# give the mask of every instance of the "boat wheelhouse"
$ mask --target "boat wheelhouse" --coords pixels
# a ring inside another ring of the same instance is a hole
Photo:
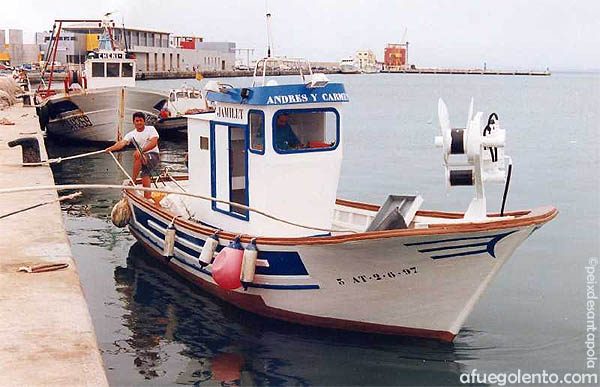
[[[343,84],[329,82],[324,75],[300,71],[302,82],[282,86],[264,78],[270,57],[257,64],[252,88],[233,88],[213,82],[207,84],[207,98],[216,104],[216,112],[190,117],[188,135],[189,177],[174,178],[167,175],[161,179],[171,193],[156,206],[134,190],[126,190],[125,197],[131,212],[129,230],[150,253],[174,271],[227,302],[260,315],[296,323],[374,333],[419,336],[451,342],[488,284],[517,247],[536,230],[558,214],[554,207],[496,214],[486,212],[483,181],[505,181],[507,161],[503,153],[504,132],[492,115],[483,133],[480,113],[473,116],[471,107],[467,128],[450,130],[446,107],[440,99],[439,110],[442,135],[435,142],[443,147],[449,185],[475,185],[477,193],[465,214],[421,210],[423,199],[418,195],[391,195],[382,206],[336,199],[343,149],[343,106],[350,102]],[[467,156],[467,161],[454,162],[450,156]],[[256,73],[262,65],[262,77]]]

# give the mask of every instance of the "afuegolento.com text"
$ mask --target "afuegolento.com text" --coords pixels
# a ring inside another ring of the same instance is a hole
[[[598,374],[594,373],[564,373],[562,376],[556,373],[550,373],[545,370],[535,373],[527,372],[523,372],[519,369],[515,372],[480,373],[474,368],[470,373],[461,373],[459,379],[462,384],[488,384],[501,386],[519,384],[531,384],[536,385],[551,384],[594,385],[598,385]]]

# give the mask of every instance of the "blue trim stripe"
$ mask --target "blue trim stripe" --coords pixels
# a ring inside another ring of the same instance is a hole
[[[456,242],[486,239],[489,241],[474,243],[449,245],[429,248],[420,249],[416,250],[421,253],[429,253],[447,250],[464,249],[485,246],[485,249],[480,249],[440,255],[432,255],[431,259],[439,259],[459,257],[487,253],[493,258],[496,258],[495,253],[495,246],[500,240],[516,231],[517,230],[499,234],[484,236],[472,237],[454,238],[441,240],[421,242],[406,243],[405,246],[423,246],[449,242]]]
[[[424,249],[420,249],[417,251],[422,252],[431,252],[444,250],[453,249],[464,248],[482,246],[487,246],[488,242],[480,242],[482,243],[467,244],[463,245],[447,246],[432,248]]]
[[[258,259],[268,261],[268,267],[260,266],[256,266],[256,274],[275,276],[307,276],[309,274],[299,254],[294,251],[258,251]],[[148,225],[148,222],[151,220],[163,228],[167,228],[167,224],[145,212],[140,208],[134,205],[134,213],[136,222],[144,226],[147,230],[160,239],[164,239],[164,234]],[[180,230],[176,230],[176,237],[184,239],[201,247],[204,246],[204,240],[195,237]],[[175,241],[175,247],[180,250],[194,257],[198,257],[200,252]],[[219,245],[216,249],[219,253],[225,246]],[[157,248],[162,249],[162,247],[151,241]],[[192,266],[198,270],[202,269],[200,267]],[[210,275],[211,273],[207,271],[202,271]],[[138,232],[144,234],[140,230],[136,229]]]
[[[263,284],[256,284],[252,283],[247,286],[254,288],[259,288],[277,290],[311,290],[320,289],[320,286],[315,284],[299,285],[285,285]],[[199,266],[193,265],[184,260],[176,256],[172,258],[186,266],[193,268],[193,269],[209,276],[212,276],[212,272],[209,271]],[[130,224],[133,229],[148,243],[154,246],[160,250],[162,247],[149,238],[145,237],[144,232],[136,227],[134,224]],[[261,267],[256,267],[258,269]]]
[[[483,250],[478,250],[466,252],[451,254],[441,255],[431,256],[432,259],[439,259],[457,257],[462,256],[475,255],[485,253],[489,250],[485,249]]]
[[[405,246],[415,246],[420,245],[433,244],[447,242],[459,241],[475,239],[484,239],[489,238],[494,236],[480,236],[478,237],[471,237],[457,238],[441,240],[423,242],[419,242],[409,243],[405,244]]]

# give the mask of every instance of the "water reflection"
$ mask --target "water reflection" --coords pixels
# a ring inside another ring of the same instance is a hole
[[[115,266],[114,275],[117,290],[124,308],[123,324],[131,333],[126,342],[114,346],[125,346],[135,354],[133,365],[138,373],[148,380],[164,377],[168,370],[166,360],[175,354],[168,352],[168,344],[174,342],[184,345],[179,353],[185,360],[174,381],[179,384],[212,385],[216,382],[226,385],[316,384],[323,385],[458,385],[461,367],[453,345],[429,341],[360,334],[304,327],[270,320],[234,308],[184,282],[178,277],[164,271],[164,267],[148,256],[138,243],[130,248],[125,266]]]

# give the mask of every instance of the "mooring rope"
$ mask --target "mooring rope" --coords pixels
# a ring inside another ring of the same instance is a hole
[[[244,205],[237,203],[192,193],[156,188],[150,188],[135,186],[104,184],[67,184],[65,185],[57,185],[37,186],[23,187],[4,189],[0,189],[0,194],[5,194],[36,191],[54,190],[58,191],[80,189],[117,189],[121,190],[158,192],[162,193],[186,196],[229,205],[256,213],[276,221],[302,228],[313,230],[329,232],[340,232],[357,233],[353,230],[337,229],[337,230],[304,225],[286,220],[269,214],[263,211]]]
[[[40,166],[58,163],[60,163],[63,161],[71,160],[84,157],[100,154],[106,151],[103,149],[101,150],[79,154],[66,157],[61,157],[45,160],[39,162],[33,163],[26,163],[6,164],[2,165],[19,166]]]
[[[0,219],[1,219],[23,212],[39,207],[45,205],[51,204],[57,202],[61,202],[67,200],[71,200],[83,194],[80,192],[76,192],[76,193],[69,195],[63,196],[53,200],[36,204],[29,207],[14,211],[13,212],[2,215],[0,215]]]
[[[114,155],[113,152],[109,152],[111,151],[107,152],[110,154],[117,165],[125,175],[130,181],[134,186],[135,184],[135,183],[131,176],[128,174],[121,164]]]

